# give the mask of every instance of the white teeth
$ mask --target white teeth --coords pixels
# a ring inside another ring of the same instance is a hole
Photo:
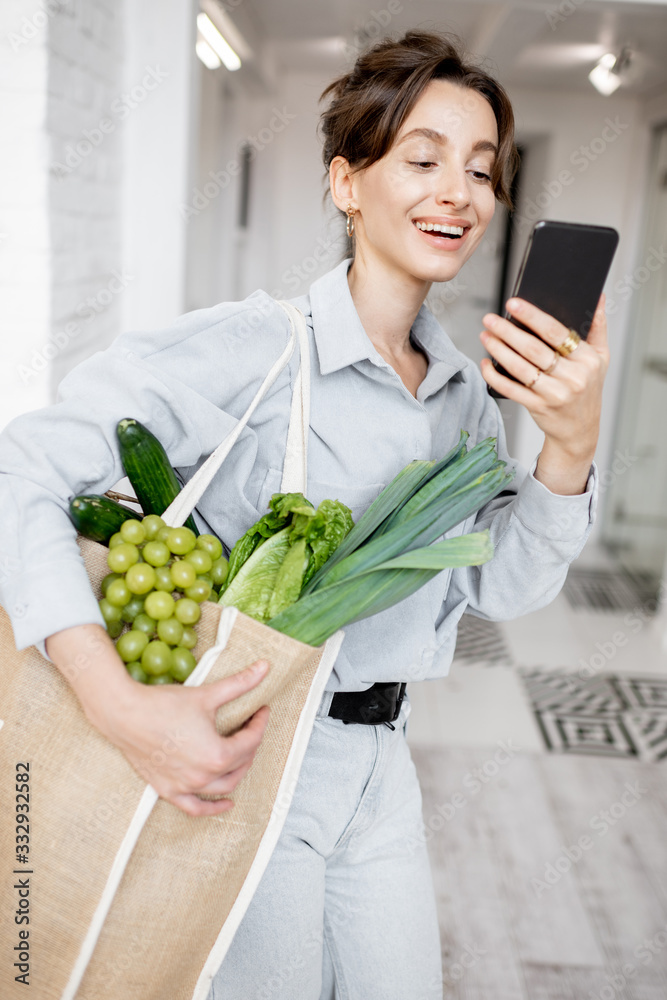
[[[415,224],[417,228],[423,231],[429,231],[439,232],[451,235],[462,236],[464,232],[464,227],[452,226],[429,223],[416,222]]]

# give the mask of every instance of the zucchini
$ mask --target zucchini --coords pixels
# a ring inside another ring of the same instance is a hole
[[[118,422],[117,435],[123,467],[145,514],[162,514],[172,502],[181,490],[181,486],[170,463],[164,448],[155,435],[138,421],[132,418],[126,418]],[[192,516],[184,523],[197,535],[199,534]]]
[[[70,517],[80,534],[94,541],[106,544],[114,533],[118,532],[124,521],[132,518],[140,520],[142,515],[102,495],[78,495],[70,501],[69,508]]]

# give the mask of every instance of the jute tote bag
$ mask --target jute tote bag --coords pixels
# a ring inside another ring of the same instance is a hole
[[[319,648],[308,647],[230,608],[206,602],[198,626],[197,667],[186,683],[198,686],[238,672],[260,657],[270,660],[271,671],[255,689],[219,709],[216,722],[219,733],[232,734],[264,703],[271,707],[268,726],[249,772],[230,795],[236,806],[220,816],[192,818],[158,797],[153,789],[88,722],[66,680],[34,647],[17,653],[7,615],[0,616],[0,822],[3,898],[0,928],[0,994],[4,1000],[28,995],[40,1000],[204,1000],[275,847],[292,799],[317,709],[344,635],[340,631]],[[238,425],[200,469],[163,516],[172,525],[182,524],[226,457],[261,398],[289,360],[298,339],[302,357],[293,395],[282,491],[305,491],[309,398],[309,350],[304,317],[287,303],[281,303],[290,317],[291,339]],[[106,548],[81,538],[79,542],[95,592],[106,572]],[[156,761],[146,761],[148,783],[151,768],[189,737],[187,731],[168,732]],[[72,670],[84,670],[93,651],[82,653]]]

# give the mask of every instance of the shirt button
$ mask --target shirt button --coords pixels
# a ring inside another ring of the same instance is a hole
[[[26,605],[20,603],[14,604],[13,612],[16,617],[21,617],[25,616],[27,609]]]

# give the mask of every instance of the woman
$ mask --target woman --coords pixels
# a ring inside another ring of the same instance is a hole
[[[440,457],[466,428],[474,442],[492,434],[506,457],[501,418],[486,383],[527,408],[546,436],[533,472],[520,471],[509,490],[455,530],[489,527],[497,551],[484,567],[446,571],[396,608],[349,627],[319,711],[282,836],[212,987],[210,998],[374,998],[441,998],[441,958],[434,896],[421,828],[421,796],[404,734],[410,705],[404,700],[395,726],[382,724],[392,717],[402,683],[446,674],[463,610],[498,620],[539,608],[553,598],[590,530],[602,385],[608,362],[603,304],[598,307],[588,340],[565,357],[558,350],[569,337],[565,327],[526,303],[509,302],[510,312],[540,336],[533,337],[496,315],[484,316],[483,345],[518,381],[509,380],[484,361],[481,374],[453,345],[423,304],[432,282],[451,281],[481,241],[498,200],[506,204],[515,160],[512,110],[503,89],[484,73],[466,64],[448,37],[411,31],[402,40],[381,42],[324,92],[331,100],[323,116],[324,153],[334,204],[346,215],[355,253],[294,302],[306,313],[312,341],[312,396],[308,498],[340,497],[358,515],[408,460]],[[216,707],[259,683],[267,664],[201,689],[142,686],[129,677],[102,627],[66,514],[67,497],[84,490],[104,491],[123,476],[113,432],[118,418],[134,415],[156,432],[185,479],[233,426],[287,340],[283,310],[259,291],[241,303],[226,303],[185,316],[166,331],[121,336],[108,350],[77,367],[62,383],[57,406],[14,420],[0,440],[4,542],[19,569],[6,580],[3,592],[20,647],[45,640],[47,653],[68,678],[90,720],[139,770],[171,728],[197,733],[152,771],[151,782],[161,796],[192,815],[214,815],[232,807],[230,801],[204,802],[196,793],[230,793],[247,772],[268,721],[266,705],[232,738],[217,737],[213,722]],[[199,507],[200,518],[230,546],[260,515],[279,484],[296,358],[278,379]],[[390,708],[372,706],[367,690],[378,682]],[[67,669],[78,655],[94,649],[81,670]]]

